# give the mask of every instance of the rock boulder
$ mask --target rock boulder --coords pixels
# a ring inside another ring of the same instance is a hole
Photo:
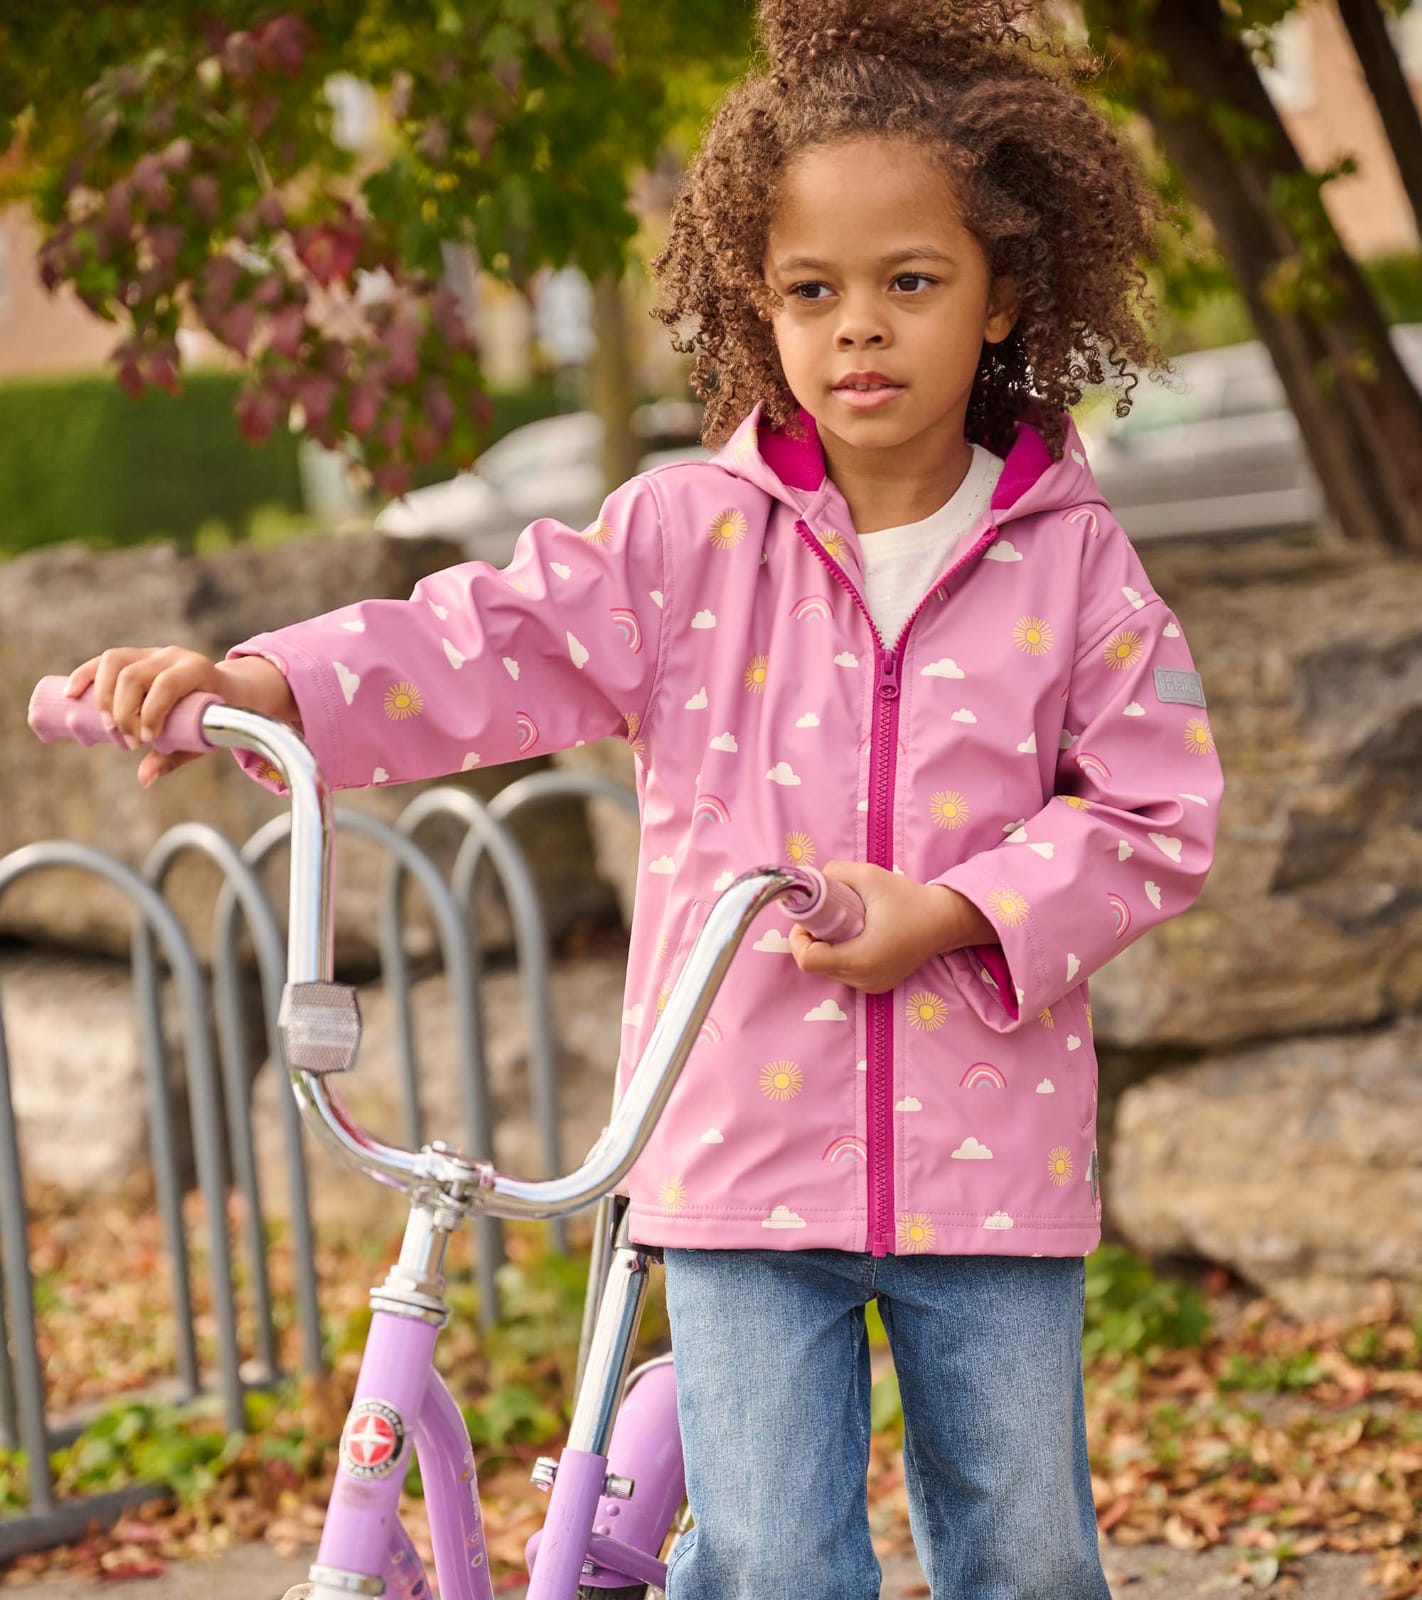
[[[1302,1036],[1210,1055],[1208,1061],[1140,1083],[1122,1095],[1103,1177],[1103,1197],[1135,1246],[1152,1255],[1189,1255],[1227,1264],[1299,1319],[1358,1317],[1380,1298],[1415,1316],[1422,1305],[1422,1020],[1383,1029]]]

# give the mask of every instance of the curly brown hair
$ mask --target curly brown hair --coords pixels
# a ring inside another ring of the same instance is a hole
[[[1141,326],[1140,313],[1155,311],[1140,258],[1156,262],[1163,207],[1132,147],[1076,87],[1101,69],[1091,53],[1057,39],[1035,39],[1017,24],[1041,5],[1021,0],[760,0],[760,36],[769,65],[754,67],[721,101],[673,203],[667,244],[651,263],[664,293],[652,315],[673,328],[673,348],[695,356],[691,382],[707,408],[702,442],[717,448],[758,400],[771,424],[792,427],[798,407],[782,371],[770,318],[785,303],[763,278],[762,262],[780,176],[799,152],[870,134],[913,141],[935,158],[952,181],[963,223],[982,247],[991,274],[1014,273],[1021,305],[1015,327],[1001,343],[984,342],[964,424],[966,437],[1002,454],[1011,444],[1015,421],[1035,395],[1040,399],[1043,435],[1055,459],[1061,455],[1066,410],[1080,401],[1085,385],[1120,382],[1115,412],[1126,415],[1137,380],[1128,363],[1173,370]]]

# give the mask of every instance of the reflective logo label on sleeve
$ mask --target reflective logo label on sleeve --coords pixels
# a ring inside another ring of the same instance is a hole
[[[1157,698],[1162,702],[1186,704],[1204,708],[1206,704],[1201,678],[1198,673],[1178,669],[1156,668],[1154,673]]]

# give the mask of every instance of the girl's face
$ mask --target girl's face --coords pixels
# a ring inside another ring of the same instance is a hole
[[[1011,277],[991,281],[986,255],[960,221],[950,178],[915,144],[902,140],[868,136],[802,152],[783,174],[768,234],[763,276],[786,302],[772,323],[786,382],[798,402],[814,417],[829,452],[838,440],[848,452],[893,450],[918,464],[961,455],[966,412],[983,342],[1004,339],[1018,311]],[[871,386],[855,390],[845,380]]]

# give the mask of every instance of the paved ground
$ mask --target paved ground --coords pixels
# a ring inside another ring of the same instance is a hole
[[[1298,1588],[1258,1587],[1243,1581],[1232,1571],[1240,1553],[1221,1549],[1196,1556],[1159,1545],[1119,1549],[1107,1545],[1102,1555],[1114,1600],[1220,1600],[1224,1597],[1287,1595],[1289,1600],[1367,1600],[1381,1592],[1363,1585],[1368,1558],[1321,1553],[1308,1556],[1294,1568],[1303,1581]],[[105,1584],[69,1579],[47,1580],[12,1591],[42,1600],[90,1600],[100,1594],[113,1600],[280,1600],[287,1587],[304,1579],[309,1558],[281,1557],[263,1544],[242,1546],[217,1561],[176,1565],[162,1578]],[[929,1589],[912,1557],[883,1560],[884,1579],[880,1600],[928,1600]],[[498,1600],[523,1600],[524,1589],[505,1591]],[[939,1600],[964,1600],[968,1597],[944,1596]]]

